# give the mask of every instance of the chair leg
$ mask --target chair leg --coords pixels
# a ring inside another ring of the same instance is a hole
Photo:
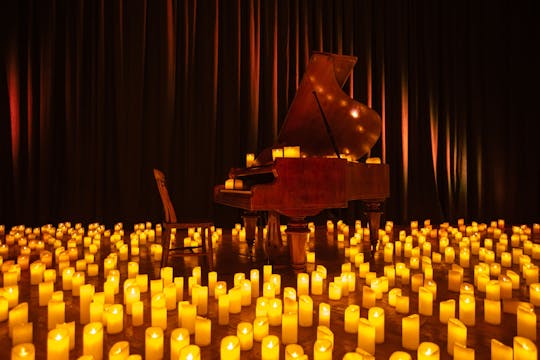
[[[162,234],[162,242],[161,240],[162,247],[162,251],[161,268],[165,267],[167,265],[169,252],[170,244],[170,230],[166,227],[164,227]]]
[[[211,233],[211,228],[207,228],[207,234],[205,228],[204,232],[205,232],[203,235],[207,242],[208,249],[207,250],[205,246],[205,251],[207,251],[207,258],[209,269],[209,271],[213,271],[213,247]]]

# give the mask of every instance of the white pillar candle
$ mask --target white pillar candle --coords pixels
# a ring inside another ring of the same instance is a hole
[[[189,345],[190,343],[190,338],[189,331],[184,328],[176,328],[171,332],[170,341],[170,359],[178,359],[181,349]]]
[[[360,318],[359,321],[357,341],[358,348],[362,349],[372,355],[375,355],[376,331],[375,325],[371,323],[368,319],[364,318]]]
[[[268,335],[269,331],[268,317],[264,316],[262,317],[256,317],[253,322],[253,336],[255,341],[260,342],[261,342],[264,337]]]
[[[11,359],[14,360],[34,360],[35,358],[35,346],[31,343],[24,343],[13,346],[11,350]]]
[[[384,343],[385,335],[385,313],[383,308],[379,307],[373,307],[368,310],[368,319],[370,323],[374,325],[376,332],[376,340],[375,338],[377,344]]]
[[[417,314],[413,314],[402,318],[402,345],[404,349],[411,350],[417,350],[419,345],[420,333],[420,316]]]
[[[159,327],[148,327],[145,331],[145,360],[160,360],[163,358],[164,350],[164,338],[163,329]]]
[[[222,338],[220,345],[220,359],[227,360],[240,360],[240,351],[241,351],[239,338],[233,335],[229,335]]]
[[[259,298],[259,283],[260,285],[259,276],[259,270],[257,269],[251,269],[250,271],[251,291],[251,296],[255,298]]]
[[[459,296],[459,318],[465,325],[470,326],[474,326],[476,317],[475,297],[473,295],[463,294]]]
[[[517,311],[517,336],[528,338],[532,340],[532,341],[536,341],[537,333],[537,318],[533,304],[527,303],[523,303],[518,306]]]
[[[95,360],[99,360],[103,359],[103,324],[100,322],[91,322],[93,323],[86,324],[83,329],[83,355],[91,355]]]
[[[484,322],[494,325],[501,325],[501,300],[496,300],[484,299]]]
[[[465,324],[460,320],[455,318],[451,318],[448,322],[447,331],[447,351],[449,355],[454,356],[454,344],[458,343],[466,347],[467,341],[467,328]]]
[[[332,360],[333,344],[327,339],[319,339],[315,341],[313,348],[313,359],[316,360]]]
[[[195,344],[199,346],[207,346],[211,344],[211,320],[203,317],[197,316],[195,323]]]
[[[538,358],[538,353],[536,343],[531,339],[519,336],[515,336],[513,339],[513,344],[514,360],[530,360]]]
[[[267,335],[262,339],[261,346],[261,360],[278,360],[279,358],[280,345],[279,338],[274,335]]]
[[[237,326],[237,332],[236,336],[238,337],[240,345],[240,349],[243,351],[251,350],[253,346],[253,324],[249,322],[240,322]]]
[[[356,333],[358,330],[358,323],[360,316],[360,308],[358,305],[352,304],[347,306],[345,310],[344,317],[344,329],[346,333]]]
[[[69,360],[69,331],[65,328],[56,328],[48,331],[47,342],[47,360]]]
[[[319,315],[318,326],[322,326],[320,325],[330,327],[330,324],[331,308],[329,304],[321,302],[319,305]]]
[[[490,345],[491,355],[491,359],[494,360],[513,360],[513,348],[504,344],[496,339],[491,339]]]
[[[434,343],[430,342],[421,342],[417,350],[417,359],[420,360],[439,360],[440,358],[440,349],[438,345]]]
[[[299,310],[298,311],[298,318],[299,326],[304,327],[308,327],[312,326],[313,322],[313,302],[312,298],[308,295],[300,295],[299,297],[298,306]]]
[[[282,315],[282,322],[281,320],[282,327],[281,340],[284,345],[298,343],[298,316],[297,312],[287,312]]]
[[[433,310],[433,292],[423,286],[422,285],[419,289],[419,299],[418,310],[421,315],[430,316],[432,316]]]

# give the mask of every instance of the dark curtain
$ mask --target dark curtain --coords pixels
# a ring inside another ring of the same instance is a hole
[[[224,181],[230,167],[244,167],[245,152],[257,153],[274,143],[312,50],[358,56],[357,66],[343,91],[381,114],[384,132],[370,154],[381,157],[391,167],[391,196],[386,205],[386,218],[402,224],[412,220],[453,221],[460,217],[470,221],[488,221],[502,218],[513,223],[537,222],[540,214],[540,155],[537,102],[540,63],[537,54],[540,12],[536,1],[511,1],[255,0],[76,0],[9,0],[1,4],[0,102],[1,194],[0,223],[38,225],[63,221],[115,223],[159,220],[163,212],[152,174],[154,166],[164,171],[179,216],[210,216],[226,226],[239,219],[237,210],[213,204],[212,186]]]

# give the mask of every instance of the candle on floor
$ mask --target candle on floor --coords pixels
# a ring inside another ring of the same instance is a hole
[[[65,328],[56,328],[48,331],[47,342],[47,360],[69,360],[69,331]]]
[[[171,332],[170,341],[170,359],[178,359],[181,349],[185,347],[190,344],[190,335],[188,330],[184,328],[176,328]]]
[[[327,339],[317,339],[314,344],[313,349],[313,359],[316,360],[332,360],[333,345],[331,341]]]
[[[493,360],[513,360],[513,348],[504,344],[496,339],[491,339],[490,346],[492,357]]]
[[[356,333],[358,330],[358,323],[360,316],[360,308],[358,305],[352,304],[347,306],[345,310],[344,317],[344,329],[346,333]]]
[[[314,295],[322,295],[323,293],[323,275],[318,271],[313,271],[311,274],[311,294]]]
[[[227,360],[240,360],[240,342],[238,337],[233,335],[229,335],[222,338],[220,345],[220,359]]]
[[[376,292],[371,287],[364,285],[362,288],[362,294],[363,292],[362,301],[362,307],[364,308],[368,308],[368,309],[376,305]]]
[[[368,319],[370,323],[374,325],[376,332],[376,343],[381,344],[379,343],[384,343],[385,335],[385,316],[384,309],[380,307],[373,307],[368,310]]]
[[[163,329],[159,327],[151,327],[146,328],[145,333],[145,360],[160,360],[163,358],[164,348],[164,338]]]
[[[444,324],[448,323],[448,320],[455,317],[455,300],[453,299],[448,299],[450,300],[441,301],[439,304],[439,321]]]
[[[65,302],[52,299],[48,301],[48,330],[55,329],[56,325],[65,322]]]
[[[309,274],[305,273],[298,273],[297,276],[297,291],[296,291],[298,296],[303,295],[309,295]]]
[[[280,345],[279,338],[274,335],[267,335],[262,339],[261,346],[261,356],[262,360],[278,360],[279,358]]]
[[[25,343],[33,343],[33,323],[19,323],[12,326],[12,346]]]
[[[274,298],[269,301],[267,309],[267,313],[268,321],[270,326],[276,326],[281,325],[282,317],[283,306],[282,305],[282,300],[278,298]]]
[[[494,325],[501,325],[501,300],[496,300],[484,299],[484,322]]]
[[[237,332],[236,336],[238,337],[240,344],[240,348],[242,351],[251,350],[253,346],[253,327],[252,323],[246,322],[240,322],[237,326]]]
[[[466,346],[467,342],[467,328],[465,324],[460,320],[455,318],[451,318],[448,322],[447,329],[447,351],[449,355],[454,356],[454,345],[457,343]]]
[[[527,303],[523,303],[518,306],[517,311],[517,336],[528,338],[532,340],[532,341],[536,341],[537,333],[537,318],[533,304]]]
[[[357,341],[357,347],[367,352],[372,355],[376,354],[375,353],[376,335],[376,327],[368,319],[364,318],[360,318],[359,321]]]
[[[219,296],[218,301],[218,324],[221,325],[225,325],[229,323],[229,295],[227,294],[223,294]]]
[[[253,322],[253,337],[255,341],[260,342],[261,342],[263,338],[269,334],[269,326],[268,319],[265,315],[261,317],[256,317]]]
[[[402,345],[404,349],[411,350],[417,350],[420,342],[420,316],[417,314],[413,314],[402,318]]]
[[[251,291],[251,296],[255,298],[259,298],[259,283],[260,285],[259,278],[259,270],[257,269],[251,269],[250,271]]]
[[[119,333],[123,331],[123,305],[119,304],[114,304],[112,305],[107,305],[104,309],[104,314],[107,332],[107,334],[115,334]]]
[[[283,314],[282,315],[282,327],[281,340],[284,345],[298,343],[298,316],[297,312],[288,312]]]
[[[182,303],[181,307],[181,312],[179,309],[179,315],[181,319],[181,327],[186,328],[192,336],[195,332],[195,323],[197,315],[196,314],[196,306],[192,304],[188,303]]]
[[[514,360],[530,360],[538,358],[538,352],[537,347],[535,341],[531,340],[531,339],[519,336],[515,336],[513,339],[513,346]]]
[[[529,300],[532,305],[536,306],[540,306],[540,283],[534,283],[529,286]]]
[[[33,343],[22,343],[14,346],[11,350],[11,359],[14,360],[34,360],[35,358],[35,347]]]
[[[409,296],[403,295],[400,295],[396,296],[396,312],[402,314],[408,314],[409,312]]]
[[[417,350],[417,359],[420,360],[439,360],[440,358],[440,349],[438,345],[432,342],[421,342]]]
[[[319,313],[318,326],[322,326],[320,325],[330,327],[331,306],[329,304],[321,302],[319,305]]]
[[[127,359],[130,354],[130,350],[129,343],[128,341],[119,341],[115,343],[114,343],[110,349],[109,352],[109,360],[122,360]]]
[[[285,347],[285,360],[307,360],[307,355],[303,353],[305,352],[304,351],[303,347],[297,344],[290,344]]]
[[[194,344],[190,344],[181,349],[180,352],[179,360],[201,360],[200,347]]]
[[[476,317],[475,308],[476,310],[475,303],[475,298],[473,295],[463,294],[459,296],[459,318],[465,325],[470,326],[475,326],[475,315]]]
[[[93,323],[86,324],[83,329],[83,355],[91,355],[95,360],[99,360],[103,359],[103,326],[101,322],[91,322]]]
[[[197,316],[195,324],[195,344],[201,347],[203,346],[207,346],[211,344],[211,320],[200,316]]]
[[[313,302],[312,298],[308,295],[300,295],[298,303],[298,318],[299,326],[303,327],[307,327],[312,326],[313,322]]]
[[[421,315],[430,316],[432,316],[433,310],[433,292],[423,286],[422,285],[419,289],[419,301],[418,310]]]
[[[454,348],[454,355],[453,359],[456,360],[465,360],[474,359],[475,357],[475,350],[472,348],[468,348],[460,343],[455,343]]]
[[[395,351],[390,355],[389,360],[412,360],[412,358],[410,354],[406,352],[402,351]]]
[[[8,335],[11,339],[13,331],[15,325],[28,323],[28,303],[24,302],[15,306],[8,314],[7,319],[8,317]]]

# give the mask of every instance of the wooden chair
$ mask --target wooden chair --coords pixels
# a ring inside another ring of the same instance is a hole
[[[164,219],[162,223],[162,231],[161,242],[163,250],[161,263],[161,267],[165,267],[168,263],[169,251],[171,256],[206,256],[209,268],[211,271],[213,267],[213,254],[211,234],[211,227],[215,224],[211,221],[207,220],[199,220],[180,222],[177,219],[174,207],[171,201],[167,187],[164,173],[157,169],[153,169],[155,179],[162,203],[164,212]],[[171,234],[174,229],[188,229],[190,228],[201,228],[201,245],[195,246],[183,246],[183,239],[178,239],[182,242],[181,246],[176,246],[171,248]]]

